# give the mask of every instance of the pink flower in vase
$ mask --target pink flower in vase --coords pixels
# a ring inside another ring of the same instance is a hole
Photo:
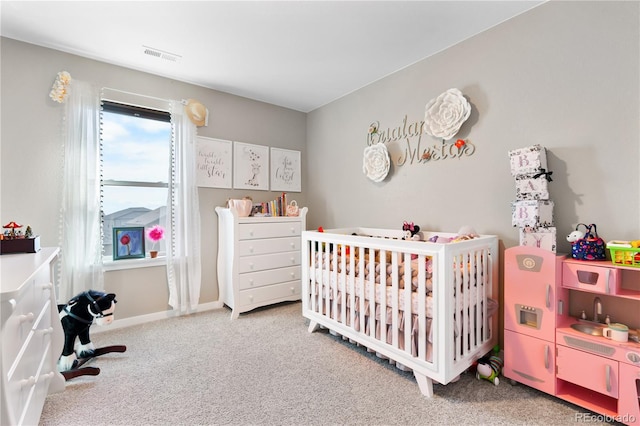
[[[153,248],[150,252],[151,257],[155,257],[158,251],[154,250],[156,243],[164,238],[164,228],[159,225],[155,225],[147,230],[147,236],[153,243]]]

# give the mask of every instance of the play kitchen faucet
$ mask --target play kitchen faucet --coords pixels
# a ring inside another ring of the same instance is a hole
[[[603,321],[600,320],[600,317],[603,313],[602,303],[600,297],[595,297],[593,301],[593,316],[591,320],[588,319],[584,309],[579,318],[581,321],[585,321],[590,323],[599,324],[597,325],[609,324],[610,320],[609,315],[606,315],[606,319]]]
[[[601,301],[599,297],[595,297],[594,299],[593,306],[593,322],[599,323],[599,315],[602,315],[602,305]]]

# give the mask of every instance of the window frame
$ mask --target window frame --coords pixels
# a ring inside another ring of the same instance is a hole
[[[125,100],[115,100],[103,95],[101,98],[101,109],[100,128],[102,134],[102,127],[103,123],[102,112],[106,112],[140,118],[160,121],[168,123],[172,126],[168,101],[166,104],[168,108],[143,107],[137,104],[139,103]],[[108,271],[157,266],[165,265],[165,254],[160,254],[155,258],[148,257],[137,259],[129,259],[113,260],[112,254],[107,254],[104,250],[105,244],[101,241],[103,253],[103,270]],[[109,186],[114,187],[159,188],[166,188],[170,197],[169,185],[170,175],[174,166],[172,145],[174,141],[170,140],[167,148],[169,152],[169,163],[170,171],[168,171],[166,182],[134,181],[110,179],[102,179],[102,171],[101,173],[101,187]],[[101,227],[104,236],[105,217],[102,199],[101,200]],[[103,140],[101,135],[100,140],[100,150],[102,153],[103,147]],[[156,102],[150,102],[157,104],[157,99],[151,99]],[[100,168],[102,169],[103,165],[102,158]],[[160,105],[165,103],[161,100]],[[130,93],[125,95],[133,96]]]

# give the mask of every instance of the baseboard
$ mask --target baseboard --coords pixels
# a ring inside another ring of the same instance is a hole
[[[110,325],[103,327],[91,327],[91,334],[97,334],[106,331],[128,327],[179,316],[179,312],[172,310],[168,310],[127,318],[114,320]],[[222,301],[217,301],[215,302],[210,302],[198,305],[194,313],[220,309],[224,306]]]

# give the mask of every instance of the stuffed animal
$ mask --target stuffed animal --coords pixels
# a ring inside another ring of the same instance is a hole
[[[428,239],[429,242],[444,244],[449,243],[452,241],[452,238],[435,235]]]
[[[567,241],[572,243],[584,238],[585,235],[584,232],[577,230],[573,231],[566,237]]]
[[[492,382],[496,387],[499,383],[499,379],[498,377],[501,372],[503,365],[502,359],[498,356],[499,350],[496,348],[494,348],[493,355],[480,358],[477,362],[476,372],[476,376],[479,381],[483,379]]]
[[[422,241],[422,234],[420,234],[420,227],[412,222],[407,222],[405,221],[402,228],[405,234],[404,240]]]
[[[451,242],[455,242],[469,240],[473,239],[478,237],[478,235],[475,230],[475,229],[470,226],[466,225],[461,227],[458,232],[458,235],[451,240]]]
[[[64,333],[64,342],[63,351],[58,362],[58,371],[63,372],[72,369],[77,365],[78,358],[84,358],[93,356],[96,349],[90,339],[89,329],[95,320],[96,325],[107,325],[113,322],[113,316],[116,302],[116,294],[90,290],[79,294],[73,298],[65,305],[58,305],[58,310]],[[76,338],[79,338],[80,342],[76,347]]]

